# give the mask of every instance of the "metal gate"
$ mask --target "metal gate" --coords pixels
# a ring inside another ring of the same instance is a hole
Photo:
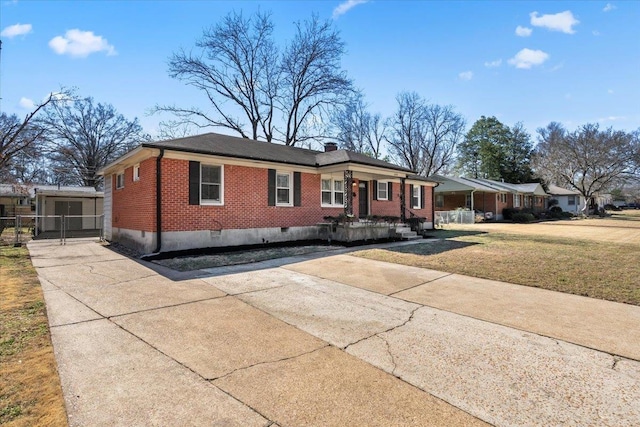
[[[19,246],[33,239],[59,239],[61,244],[65,244],[67,238],[96,237],[104,241],[104,215],[48,215],[44,216],[32,215],[19,215],[14,217],[0,217],[0,245],[7,245],[11,244]]]

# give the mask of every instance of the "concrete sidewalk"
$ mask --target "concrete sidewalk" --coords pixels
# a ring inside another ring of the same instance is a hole
[[[586,425],[640,425],[640,374],[638,324],[640,308],[560,294],[494,282],[477,282],[470,278],[340,255],[286,264],[249,272],[246,268],[194,272],[177,281],[158,274],[156,266],[128,259],[90,241],[73,241],[62,247],[53,242],[37,241],[28,245],[43,286],[58,366],[71,425],[278,425],[282,426],[417,425]],[[605,336],[616,329],[616,337]]]

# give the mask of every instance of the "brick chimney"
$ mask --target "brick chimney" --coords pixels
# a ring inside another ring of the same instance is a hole
[[[338,148],[336,143],[332,142],[328,142],[324,144],[324,151],[327,152],[336,151]]]

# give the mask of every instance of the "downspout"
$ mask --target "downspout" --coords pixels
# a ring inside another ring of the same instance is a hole
[[[435,224],[435,188],[441,183],[437,182],[436,183],[436,184],[432,189],[432,230],[434,230],[436,229]]]
[[[160,152],[157,158],[156,163],[156,231],[157,245],[154,253],[160,253],[162,242],[162,189],[161,180],[162,176],[161,171],[161,161],[164,155],[164,148],[160,148]]]

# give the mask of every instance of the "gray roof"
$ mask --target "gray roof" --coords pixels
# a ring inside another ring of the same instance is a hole
[[[55,195],[63,195],[73,197],[80,197],[101,195],[103,193],[98,193],[95,188],[91,187],[71,186],[64,186],[41,184],[0,184],[0,196],[11,197],[35,197],[36,192],[40,194]]]
[[[434,190],[437,192],[441,192],[478,191],[496,193],[500,191],[500,190],[470,179],[461,177],[447,177],[439,175],[434,175],[430,177],[433,180],[442,183]]]
[[[554,195],[578,195],[581,193],[576,190],[571,190],[564,188],[551,184],[549,185],[548,186],[549,194]]]
[[[288,146],[274,143],[261,142],[243,138],[211,133],[194,136],[157,142],[144,142],[141,147],[161,148],[190,153],[205,154],[244,159],[266,161],[294,165],[316,167],[347,163],[352,163],[407,172],[412,170],[358,153],[345,150],[339,150],[324,152]]]

